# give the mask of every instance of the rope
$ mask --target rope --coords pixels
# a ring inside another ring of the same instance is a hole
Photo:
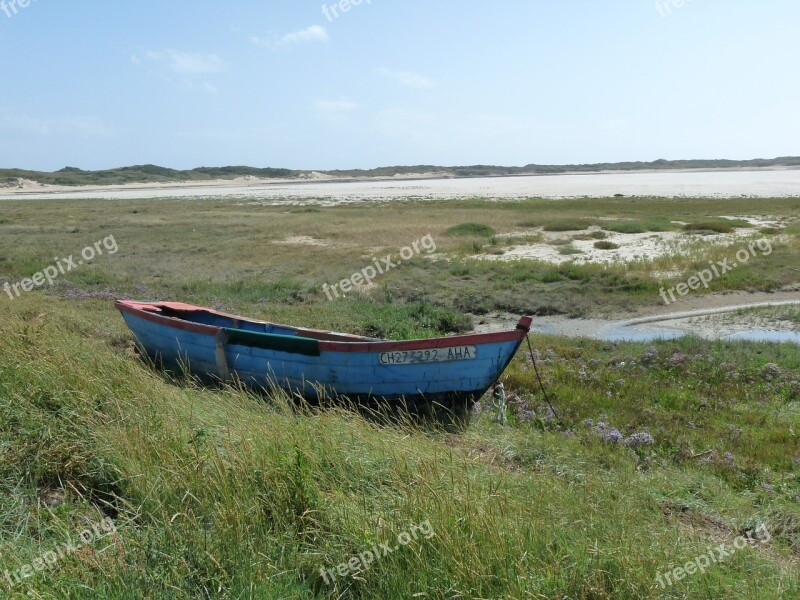
[[[533,364],[536,376],[540,386],[543,395],[550,409],[561,427],[563,428],[564,426],[563,422],[555,409],[545,388],[536,362],[529,335],[526,335],[526,338],[530,354]]]

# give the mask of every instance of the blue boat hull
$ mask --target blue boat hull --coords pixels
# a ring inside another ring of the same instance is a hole
[[[234,378],[246,384],[267,389],[276,386],[311,399],[344,397],[361,402],[376,400],[401,400],[411,406],[421,403],[471,403],[484,394],[506,368],[527,333],[529,322],[524,319],[516,331],[502,334],[477,334],[408,342],[392,342],[276,325],[179,304],[118,302],[118,306],[140,349],[153,359],[169,367],[187,370],[195,374],[227,380]]]

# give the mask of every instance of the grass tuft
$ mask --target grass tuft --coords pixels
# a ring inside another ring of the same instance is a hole
[[[486,237],[490,238],[496,235],[496,231],[491,227],[485,224],[469,223],[465,223],[447,229],[446,233],[448,236],[459,237],[473,236],[478,237]]]
[[[727,233],[731,233],[737,228],[747,228],[752,226],[748,222],[740,220],[724,219],[708,220],[690,222],[684,225],[684,230],[695,232],[707,232],[723,234]]]
[[[598,241],[594,243],[594,248],[602,250],[612,250],[619,249],[620,246],[615,243],[608,241]]]

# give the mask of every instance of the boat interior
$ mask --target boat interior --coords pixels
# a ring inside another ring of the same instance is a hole
[[[179,307],[172,306],[167,303],[140,304],[137,308],[167,317],[173,318],[192,323],[256,333],[286,336],[294,336],[326,341],[343,341],[347,342],[364,341],[379,341],[374,338],[281,325],[229,315],[198,307]]]

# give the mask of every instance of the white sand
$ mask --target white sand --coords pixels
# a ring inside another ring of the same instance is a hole
[[[640,260],[651,260],[658,257],[674,253],[674,244],[693,236],[686,236],[681,232],[667,232],[635,234],[624,234],[608,233],[605,240],[617,244],[620,248],[613,250],[601,250],[593,247],[597,240],[576,240],[564,245],[556,246],[546,242],[562,239],[566,240],[580,232],[574,231],[570,235],[560,234],[542,233],[546,241],[539,243],[514,246],[501,255],[486,254],[479,257],[490,260],[509,261],[524,259],[533,259],[557,265],[567,262],[578,264],[597,263],[628,263]],[[562,255],[558,249],[569,245],[580,250],[581,254]]]
[[[702,235],[680,231],[652,232],[633,234],[607,232],[604,240],[616,244],[618,249],[603,250],[593,247],[597,240],[573,240],[573,236],[600,231],[600,227],[593,226],[584,231],[556,232],[546,232],[541,228],[498,234],[498,238],[540,235],[543,241],[510,246],[503,254],[485,254],[474,256],[480,259],[500,261],[511,261],[525,259],[542,261],[557,265],[567,262],[578,264],[630,264],[639,261],[647,262],[663,256],[689,254],[691,247],[699,241],[720,246],[729,246],[739,239],[755,234],[760,227],[780,227],[784,221],[759,217],[730,216],[721,218],[746,220],[752,227],[740,228],[729,234]],[[558,249],[569,246],[580,250],[580,254],[561,254]],[[653,276],[667,279],[681,272],[655,272]],[[772,241],[781,240],[780,236],[771,236]]]
[[[303,181],[244,179],[196,183],[154,184],[133,184],[121,186],[106,186],[76,187],[25,185],[21,188],[0,189],[0,199],[81,199],[125,199],[175,197],[206,197],[240,199],[244,201],[268,204],[312,204],[329,205],[367,201],[387,201],[403,199],[443,199],[484,198],[495,199],[605,197],[621,194],[628,196],[691,197],[800,197],[800,168],[777,169],[645,172],[628,172],[459,179],[444,178],[433,179],[434,174],[421,174],[415,181],[411,175],[389,180],[324,180],[326,176],[318,174]]]

